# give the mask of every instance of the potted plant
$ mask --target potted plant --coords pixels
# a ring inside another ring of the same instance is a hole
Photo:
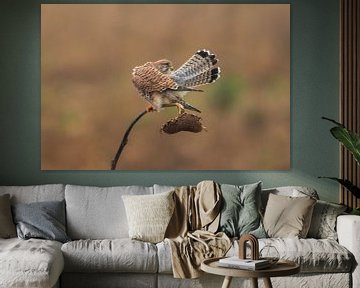
[[[336,138],[339,142],[343,144],[344,146],[353,156],[358,165],[360,165],[360,136],[346,128],[344,125],[332,119],[325,117],[321,118],[336,124],[337,125],[329,130],[335,139]],[[321,178],[325,178],[333,180],[338,182],[353,194],[356,198],[360,198],[360,188],[353,184],[350,180],[333,177],[318,177]],[[360,215],[360,206],[352,210],[351,214]]]

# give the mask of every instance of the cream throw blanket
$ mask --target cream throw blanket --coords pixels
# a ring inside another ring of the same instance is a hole
[[[218,184],[212,181],[202,181],[196,187],[188,186],[179,187],[175,191],[175,208],[173,216],[168,226],[165,236],[170,245],[172,253],[172,262],[173,274],[175,278],[196,278],[201,276],[202,272],[200,269],[201,262],[205,259],[224,256],[231,246],[231,242],[224,232],[215,233],[218,227],[219,223],[221,204],[221,192]]]

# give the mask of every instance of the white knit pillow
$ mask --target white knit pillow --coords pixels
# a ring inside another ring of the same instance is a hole
[[[129,238],[154,243],[161,242],[164,238],[167,227],[174,211],[175,203],[173,196],[174,191],[151,195],[126,195],[122,196],[126,212],[129,229]]]

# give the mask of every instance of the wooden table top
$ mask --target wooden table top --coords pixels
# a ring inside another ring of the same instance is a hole
[[[259,270],[249,270],[234,268],[225,267],[219,266],[218,260],[222,258],[213,258],[204,260],[201,265],[201,270],[202,270],[208,273],[225,276],[236,277],[253,278],[272,277],[287,276],[299,273],[300,271],[300,266],[294,262],[286,260],[280,260],[275,264],[268,268]]]

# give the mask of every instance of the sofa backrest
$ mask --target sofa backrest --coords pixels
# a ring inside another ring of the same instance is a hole
[[[64,190],[65,192],[65,185],[61,184],[48,184],[44,185],[24,186],[0,186],[0,195],[8,194],[12,197],[10,199],[12,204],[23,203],[27,203],[47,201],[59,201],[64,200],[65,195]]]
[[[153,187],[135,186],[101,187],[66,185],[65,190],[66,209],[67,221],[67,233],[71,239],[103,239],[128,238],[128,227],[125,209],[122,198],[123,195],[136,195],[153,194]]]
[[[154,184],[153,187],[154,194],[164,193],[167,192],[172,191],[176,189],[176,186],[170,186]]]
[[[71,239],[103,239],[128,238],[128,227],[125,208],[122,199],[122,195],[141,195],[156,194],[172,190],[176,187],[170,186],[154,185],[153,187],[135,186],[100,187],[56,184],[48,184],[46,185],[24,186],[0,186],[0,195],[10,194],[12,204],[37,202],[46,201],[60,201],[65,199],[66,203],[67,233]],[[264,212],[268,200],[269,194],[272,193],[280,195],[296,197],[311,196],[319,200],[317,192],[311,188],[299,186],[287,186],[267,189],[263,189],[261,196],[262,208]]]

